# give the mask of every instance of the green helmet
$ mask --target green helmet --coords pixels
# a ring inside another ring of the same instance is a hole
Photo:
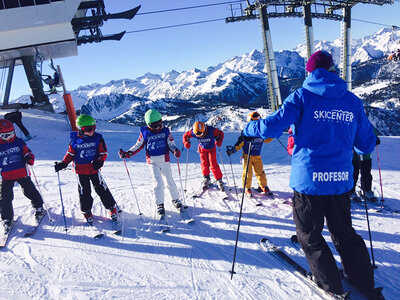
[[[148,125],[155,122],[162,120],[162,116],[161,115],[158,111],[154,109],[149,109],[145,114],[145,123]]]
[[[76,124],[79,129],[86,126],[92,126],[96,125],[96,122],[94,118],[88,115],[82,114],[81,115],[80,114],[76,120]]]

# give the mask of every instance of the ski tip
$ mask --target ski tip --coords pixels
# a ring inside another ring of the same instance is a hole
[[[265,238],[262,238],[260,241],[260,243],[264,243],[269,239]]]
[[[98,234],[94,236],[95,239],[99,239],[105,235],[102,233],[100,234]]]
[[[254,205],[256,206],[262,206],[262,204],[261,203],[257,203],[257,204]]]
[[[122,230],[118,230],[113,233],[116,235],[121,235],[122,234]]]

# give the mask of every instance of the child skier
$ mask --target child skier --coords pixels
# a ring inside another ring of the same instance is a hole
[[[93,224],[93,216],[91,211],[93,204],[93,199],[91,195],[91,182],[96,192],[99,196],[105,208],[109,210],[112,220],[117,222],[117,214],[116,203],[110,191],[100,175],[99,170],[103,165],[107,157],[107,148],[104,140],[101,134],[95,132],[96,128],[96,122],[92,116],[82,114],[77,118],[76,122],[79,132],[71,132],[71,139],[68,150],[61,162],[55,162],[55,171],[57,172],[67,167],[72,160],[75,164],[75,171],[78,175],[78,187],[80,203],[80,208],[83,213],[86,220],[89,224]]]
[[[245,140],[242,134],[238,139],[234,146],[227,146],[227,150],[226,152],[228,156],[243,148],[243,162],[244,160],[242,177],[243,185],[246,179],[245,193],[247,197],[252,197],[252,193],[251,188],[252,184],[253,170],[257,178],[259,186],[257,190],[262,193],[268,195],[273,195],[269,188],[267,184],[267,180],[266,175],[263,169],[263,164],[260,153],[262,149],[263,143],[268,143],[273,140],[270,138],[264,140],[263,138],[254,138],[251,145],[250,154],[249,166],[247,174],[247,181],[246,178],[246,174],[248,155],[249,146],[249,142]],[[261,117],[258,112],[253,112],[248,115],[247,122],[252,121],[259,120]]]
[[[157,207],[157,212],[162,219],[165,215],[164,198],[164,179],[165,181],[166,187],[170,194],[174,207],[181,211],[182,207],[182,204],[179,198],[179,193],[172,176],[170,161],[169,151],[171,151],[175,157],[179,158],[181,153],[177,147],[169,129],[163,126],[161,113],[154,109],[150,109],[145,114],[145,122],[147,126],[141,127],[141,132],[135,145],[131,147],[128,151],[120,150],[119,154],[121,158],[129,158],[145,148],[146,150],[146,160],[149,165],[151,174],[153,179],[153,189]]]
[[[12,203],[13,197],[13,191],[14,183],[17,182],[22,188],[24,195],[31,200],[32,205],[35,210],[35,217],[40,218],[45,212],[43,208],[43,201],[41,196],[35,187],[30,177],[25,164],[32,166],[34,163],[34,155],[22,139],[16,137],[13,123],[4,119],[0,119],[0,167],[1,173],[0,192],[0,205],[1,217],[4,228],[4,234],[8,233],[14,214]]]
[[[292,128],[289,128],[288,131],[289,137],[288,135],[287,146],[287,150],[288,154],[292,156],[293,155],[294,143],[294,139],[293,132]]]
[[[196,121],[193,126],[191,130],[187,131],[183,136],[183,143],[185,148],[189,149],[191,145],[190,140],[191,137],[197,138],[199,143],[198,150],[200,156],[202,173],[204,177],[202,185],[203,189],[205,189],[209,187],[211,183],[210,176],[210,167],[214,177],[217,181],[218,188],[222,191],[224,191],[224,184],[222,180],[223,175],[217,162],[216,153],[216,146],[221,147],[224,137],[223,131],[217,129],[211,126],[208,126],[202,122]]]

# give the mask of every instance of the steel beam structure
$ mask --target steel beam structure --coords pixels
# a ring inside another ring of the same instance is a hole
[[[321,0],[255,0],[253,4],[248,0],[247,1],[248,6],[242,10],[239,16],[234,15],[234,10],[231,8],[232,16],[226,18],[224,22],[229,23],[233,22],[260,19],[263,27],[263,36],[265,52],[268,83],[267,84],[270,104],[270,108],[274,109],[279,106],[282,102],[280,98],[279,83],[277,78],[275,79],[273,73],[277,74],[274,56],[272,49],[272,44],[268,22],[268,18],[299,17],[304,18],[305,31],[307,51],[307,60],[313,52],[313,37],[312,18],[325,19],[343,21],[343,30],[342,34],[343,38],[342,64],[342,77],[347,83],[348,89],[351,91],[351,8],[358,3],[380,5],[389,4],[393,4],[394,0],[352,0],[348,1],[344,0],[329,1]]]

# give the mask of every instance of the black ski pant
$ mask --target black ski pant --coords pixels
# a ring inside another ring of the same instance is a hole
[[[371,191],[372,185],[372,174],[371,176],[372,161],[371,159],[363,160],[358,159],[354,159],[352,160],[353,168],[353,179],[354,183],[352,192],[356,191],[355,190],[359,175],[361,172],[361,189],[364,191]]]
[[[116,203],[110,191],[102,178],[101,178],[99,173],[90,175],[85,175],[79,174],[79,183],[78,187],[80,202],[80,207],[82,212],[91,211],[93,204],[93,198],[91,195],[91,187],[90,183],[91,181],[96,192],[99,196],[103,204],[106,209],[110,209],[114,207]]]
[[[375,284],[373,271],[368,252],[364,241],[355,231],[352,226],[351,217],[349,193],[338,195],[314,196],[294,192],[293,203],[293,216],[299,241],[308,261],[311,271],[318,285],[325,290],[337,294],[343,293],[343,289],[339,272],[334,258],[331,251],[321,233],[323,229],[325,219],[334,245],[340,256],[344,271],[351,283],[367,294],[373,290]]]
[[[0,182],[0,191],[1,189],[0,198],[0,202],[1,220],[9,219],[7,220],[13,220],[14,216],[12,201],[14,197],[13,188],[16,181],[22,188],[23,193],[27,198],[31,200],[32,205],[34,208],[43,207],[43,202],[42,198],[40,194],[34,185],[30,177],[23,178],[12,180],[4,180]]]

